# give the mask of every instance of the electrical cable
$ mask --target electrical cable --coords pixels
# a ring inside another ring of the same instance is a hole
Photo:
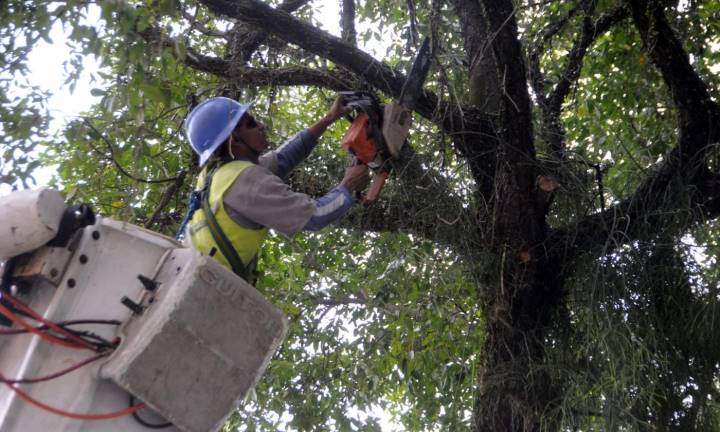
[[[141,403],[122,410],[108,413],[94,414],[85,414],[69,412],[56,408],[50,406],[40,401],[33,398],[27,393],[8,382],[0,372],[0,380],[13,390],[20,398],[37,407],[44,410],[60,416],[81,420],[108,420],[132,414],[146,407],[145,404]]]
[[[119,338],[113,341],[110,341],[90,331],[73,331],[74,333],[90,343],[94,346],[96,351],[104,349],[114,349],[119,342]]]
[[[119,341],[110,341],[90,331],[76,331],[68,329],[62,325],[59,325],[65,329],[71,331],[75,334],[93,345],[95,351],[100,352],[105,349],[114,349],[117,345]],[[19,335],[31,333],[37,334],[24,328],[14,328],[10,329],[0,329],[0,336],[6,336]],[[54,338],[74,345],[74,343],[66,338],[58,335],[48,330],[48,327],[44,325],[34,326],[33,329],[40,331],[49,336]],[[85,349],[85,347],[77,347],[80,348]]]
[[[104,352],[89,358],[58,372],[45,376],[32,378],[10,379],[4,379],[3,382],[7,384],[31,384],[48,381],[60,377],[80,368],[81,367],[91,363],[109,355],[111,352]]]
[[[68,341],[37,329],[33,326],[29,324],[22,319],[3,305],[0,303],[0,313],[16,324],[22,327],[29,332],[34,334],[52,343],[70,348],[79,349],[85,349],[88,347],[84,344],[80,345],[74,342]],[[7,298],[5,295],[3,298]]]
[[[82,320],[76,320],[60,321],[55,323],[64,329],[66,326],[77,325],[91,324],[112,325],[119,325],[122,323],[117,320],[101,320],[86,319]],[[24,334],[29,332],[24,329],[6,329],[0,328],[0,336],[5,335],[11,335]],[[36,329],[41,330],[46,330],[50,328],[43,324],[44,325],[35,326]]]
[[[45,319],[23,303],[16,299],[8,293],[4,292],[1,298],[7,299],[15,308],[28,314],[37,321],[49,326],[50,328],[58,333],[63,335],[74,341],[80,345],[90,349],[95,350],[95,346],[77,336],[73,333],[67,330],[61,328],[56,324],[51,321]]]
[[[151,429],[162,429],[167,428],[173,426],[172,422],[154,424],[148,422],[140,417],[138,411],[132,413],[132,417],[140,424],[145,427]],[[136,397],[131,394],[129,396],[129,405],[134,406],[136,401]]]
[[[88,330],[74,330],[67,327],[73,325],[101,324],[110,325],[119,325],[121,321],[113,320],[92,320],[86,319],[84,320],[72,320],[56,322],[58,326],[76,335],[94,345],[98,352],[103,349],[110,348],[115,348],[117,345],[117,341],[110,341]],[[30,332],[24,328],[14,328],[6,329],[0,328],[0,336],[19,335]],[[46,325],[38,325],[33,328],[38,330],[45,331],[50,328]],[[65,338],[52,334],[54,336],[65,340]]]

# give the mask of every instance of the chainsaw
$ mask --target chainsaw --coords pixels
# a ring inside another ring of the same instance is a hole
[[[401,150],[407,139],[412,118],[412,111],[422,91],[422,87],[429,70],[431,59],[429,44],[429,39],[426,37],[416,56],[410,73],[404,85],[398,100],[383,107],[373,95],[365,92],[339,92],[345,99],[346,105],[352,108],[355,115],[348,114],[348,118],[352,123],[341,141],[342,146],[352,154],[356,162],[365,164],[375,172],[375,178],[366,195],[360,198],[365,206],[375,203],[392,169],[392,161],[398,158]]]

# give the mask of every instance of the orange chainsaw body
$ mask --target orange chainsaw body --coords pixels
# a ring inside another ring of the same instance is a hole
[[[351,126],[346,132],[341,142],[342,146],[358,159],[357,160],[366,165],[371,165],[376,158],[378,151],[378,145],[372,137],[369,130],[370,126],[370,120],[368,114],[364,112],[359,112],[353,122]]]

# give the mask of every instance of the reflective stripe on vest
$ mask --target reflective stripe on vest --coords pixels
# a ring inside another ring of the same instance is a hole
[[[235,249],[242,260],[244,265],[248,266],[256,260],[259,248],[268,232],[267,228],[254,229],[246,228],[234,222],[225,210],[222,197],[244,170],[254,164],[247,161],[232,161],[224,164],[213,173],[210,189],[209,202],[218,223],[228,239]],[[229,263],[214,240],[210,231],[207,226],[207,221],[202,208],[196,211],[188,228],[188,233],[195,248],[204,254],[209,255],[214,247],[215,251],[213,257],[224,266],[232,270]],[[198,190],[204,187],[208,166],[200,172],[196,186]]]

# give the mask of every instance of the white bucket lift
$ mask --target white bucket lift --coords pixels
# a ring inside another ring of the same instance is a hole
[[[15,384],[17,388],[50,407],[74,413],[100,414],[128,409],[131,399],[148,407],[135,413],[149,424],[173,423],[166,430],[193,432],[216,431],[256,384],[287,332],[287,318],[253,287],[213,260],[164,236],[130,224],[102,218],[75,232],[64,247],[45,246],[57,233],[64,206],[57,192],[47,189],[35,192],[18,192],[0,199],[0,257],[9,259],[3,271],[4,289],[49,321],[62,322],[73,320],[104,320],[114,324],[78,324],[69,328],[90,332],[107,340],[121,340],[109,355],[53,380],[32,384]],[[49,343],[36,335],[28,334],[0,335],[0,372],[5,379],[29,378],[50,375],[98,354],[88,349],[74,349]],[[7,432],[46,431],[117,431],[130,432],[151,430],[129,415],[108,420],[82,420],[59,416],[28,403],[6,384],[0,384],[0,430]]]

